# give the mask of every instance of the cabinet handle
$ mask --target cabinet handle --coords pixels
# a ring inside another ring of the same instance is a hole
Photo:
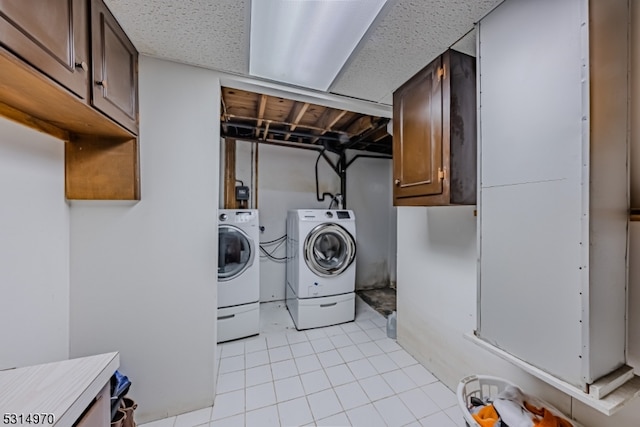
[[[76,62],[75,65],[76,68],[82,68],[86,73],[88,70],[88,64],[84,61],[80,61],[82,62]]]
[[[395,185],[398,186],[399,186],[401,182],[400,179],[395,179],[394,182]]]
[[[95,84],[99,86],[101,86],[106,89],[107,89],[107,81],[105,80],[99,80],[101,81],[96,81]]]
[[[337,302],[335,302],[331,303],[321,304],[320,307],[323,308],[329,307],[337,305]]]

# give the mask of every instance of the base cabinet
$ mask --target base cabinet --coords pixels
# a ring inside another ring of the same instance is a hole
[[[46,425],[60,427],[108,427],[111,421],[110,380],[120,364],[118,352],[102,354],[0,371],[0,407],[5,415],[5,424],[18,425]],[[31,415],[38,415],[35,420],[20,418]],[[12,413],[15,416],[13,422],[10,417]]]
[[[106,427],[110,426],[111,411],[110,410],[110,390],[109,385],[106,385],[87,409],[85,413],[81,417],[74,425],[74,427]]]
[[[476,107],[475,58],[450,49],[428,65],[393,93],[393,146],[394,206],[427,206],[461,204],[472,205],[476,203],[476,172],[477,168],[476,143]]]

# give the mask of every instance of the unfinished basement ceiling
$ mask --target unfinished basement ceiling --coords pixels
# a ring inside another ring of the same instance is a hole
[[[393,91],[469,31],[477,22],[503,0],[389,0],[329,89],[330,93],[391,105]],[[249,77],[249,33],[251,0],[104,0],[107,5],[141,54],[203,67],[235,75]]]
[[[372,116],[339,109],[232,88],[223,87],[221,101],[221,137],[305,148],[319,149],[323,147],[332,152],[339,153],[346,149],[350,149],[392,155],[392,137],[387,131],[388,118]]]

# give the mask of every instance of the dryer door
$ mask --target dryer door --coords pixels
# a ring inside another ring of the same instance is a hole
[[[233,279],[241,274],[254,263],[255,253],[254,243],[248,235],[242,230],[236,227],[229,225],[218,225],[219,242],[218,263],[218,281],[225,281]]]
[[[339,275],[347,269],[355,259],[356,251],[356,245],[354,237],[345,229],[340,225],[333,223],[325,223],[317,226],[306,236],[304,247],[304,255],[307,266],[317,275],[323,277],[330,277]]]

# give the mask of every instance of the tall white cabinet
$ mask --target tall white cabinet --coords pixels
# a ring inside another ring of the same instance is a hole
[[[478,25],[479,125],[480,152],[479,255],[478,338],[553,376],[586,391],[593,382],[625,364],[628,197],[627,143],[628,53],[628,0],[601,1],[507,0],[482,20]]]

